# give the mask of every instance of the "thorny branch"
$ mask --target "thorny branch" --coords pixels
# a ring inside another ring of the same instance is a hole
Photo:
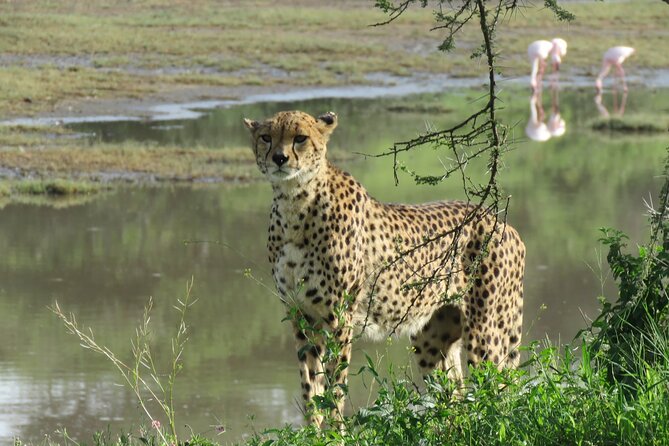
[[[439,48],[444,51],[452,50],[455,34],[475,17],[479,18],[479,26],[483,41],[481,55],[485,57],[488,70],[488,85],[487,100],[481,108],[459,123],[447,129],[427,133],[410,140],[396,143],[387,151],[376,156],[392,156],[394,178],[397,185],[399,164],[398,155],[426,145],[435,145],[448,148],[453,152],[455,164],[445,168],[443,173],[436,177],[413,175],[417,182],[436,184],[459,172],[467,199],[468,213],[459,225],[444,232],[428,235],[421,242],[404,249],[398,246],[395,258],[379,268],[371,286],[367,318],[369,318],[373,299],[380,273],[393,267],[417,251],[446,237],[452,237],[452,242],[440,257],[412,272],[411,282],[403,284],[404,288],[415,288],[417,292],[407,311],[396,325],[394,331],[407,319],[409,313],[429,284],[439,281],[446,281],[446,289],[450,288],[451,278],[463,268],[459,263],[463,244],[460,238],[465,228],[484,214],[492,215],[494,226],[504,232],[506,213],[510,197],[503,198],[497,185],[497,177],[501,162],[501,155],[506,151],[506,129],[497,120],[497,95],[494,35],[500,14],[518,8],[517,1],[501,0],[490,10],[482,0],[460,2],[451,12],[444,12],[444,3],[452,6],[450,2],[439,2],[439,10],[434,13],[437,24],[431,30],[446,30],[447,34]],[[477,186],[464,170],[470,161],[479,158],[489,153],[487,184]],[[390,15],[389,20],[376,25],[387,24],[399,18],[414,1],[404,1],[397,5],[379,0],[376,5]],[[469,272],[476,274],[483,259],[481,255],[467,266]],[[492,234],[485,239],[481,252],[486,252],[492,238]],[[455,296],[443,296],[445,302],[452,300]],[[428,1],[420,1],[424,8]]]
[[[424,177],[411,173],[417,182],[436,184],[458,173],[466,196],[466,208],[463,219],[454,227],[425,234],[419,239],[405,241],[399,240],[395,248],[395,255],[371,272],[366,285],[366,315],[361,327],[364,332],[373,316],[372,307],[382,274],[402,263],[408,266],[416,263],[407,260],[421,254],[417,251],[429,247],[440,254],[411,269],[411,276],[401,285],[404,290],[415,290],[408,308],[395,324],[389,334],[394,334],[409,317],[420,298],[430,285],[439,282],[444,284],[443,304],[455,302],[469,292],[481,273],[482,263],[487,254],[490,243],[496,243],[506,235],[506,214],[510,197],[503,197],[497,185],[497,178],[501,164],[501,156],[507,149],[507,128],[497,121],[497,102],[495,32],[500,17],[521,7],[518,0],[467,0],[463,1],[435,0],[438,7],[434,14],[436,23],[432,30],[447,33],[439,48],[442,52],[454,49],[454,36],[477,16],[483,44],[471,56],[484,58],[488,69],[488,88],[483,106],[461,122],[445,130],[432,131],[407,141],[396,143],[384,153],[375,156],[392,156],[394,161],[394,179],[398,182],[398,156],[426,145],[432,145],[450,150],[456,162],[437,177]],[[295,312],[288,318],[298,322],[303,333],[326,338],[326,351],[337,351],[341,348],[322,326],[299,312],[295,306]],[[413,3],[426,8],[430,0],[402,0],[396,4],[389,0],[376,0],[376,6],[389,15],[387,20],[372,26],[386,25],[400,18]],[[468,231],[483,218],[493,227],[492,232],[484,236],[477,256],[472,254],[465,261]],[[488,178],[485,184],[478,184],[467,175],[466,168],[470,161],[487,156],[487,168]],[[451,286],[456,275],[464,270],[468,273],[469,279],[463,289],[457,287],[455,296]],[[350,320],[343,320],[340,313],[335,334],[349,328]],[[329,354],[322,359],[324,370],[328,367],[325,363],[332,360],[335,355]],[[549,3],[555,4],[555,0],[544,0],[546,6],[557,12]],[[352,300],[342,305],[343,309],[352,304]],[[340,364],[336,366],[345,368],[347,364]]]

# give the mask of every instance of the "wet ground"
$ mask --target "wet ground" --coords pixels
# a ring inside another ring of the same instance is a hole
[[[488,83],[486,78],[461,78],[445,75],[421,74],[410,77],[401,77],[378,73],[367,77],[368,84],[331,87],[316,87],[308,88],[285,85],[276,85],[269,87],[256,86],[210,87],[197,86],[179,89],[138,99],[127,98],[100,100],[79,100],[62,102],[51,111],[29,118],[12,118],[0,122],[6,125],[45,125],[87,122],[106,122],[136,120],[166,121],[197,118],[209,109],[230,107],[253,103],[294,101],[329,98],[373,98],[424,93],[433,93],[455,89],[482,87]],[[653,89],[669,87],[669,70],[636,69],[627,77],[631,88],[640,87]],[[594,88],[594,77],[581,74],[561,73],[560,84],[563,88]],[[529,76],[507,78],[498,77],[498,85],[502,90],[506,86],[515,88],[529,86]]]

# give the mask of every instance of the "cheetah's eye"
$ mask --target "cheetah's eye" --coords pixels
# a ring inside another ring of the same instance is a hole
[[[261,139],[265,142],[267,143],[271,143],[271,139],[272,140],[270,135],[261,135]]]
[[[295,143],[300,144],[305,142],[307,138],[307,136],[303,135],[297,135],[299,136],[295,136],[294,141]]]

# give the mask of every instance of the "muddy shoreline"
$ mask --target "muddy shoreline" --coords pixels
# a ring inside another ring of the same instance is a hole
[[[85,147],[69,134],[70,130],[60,125],[81,122],[124,121],[161,121],[195,119],[213,109],[262,102],[287,102],[330,97],[343,98],[370,98],[441,92],[451,89],[480,89],[484,93],[487,86],[484,78],[460,78],[424,73],[409,78],[380,74],[368,77],[369,84],[326,87],[305,87],[286,85],[223,87],[196,86],[173,89],[139,98],[76,100],[59,103],[53,110],[27,118],[14,118],[0,122],[0,126],[4,127],[6,140],[0,146],[0,182],[51,181],[58,179],[83,183],[140,185],[144,184],[245,183],[256,179],[254,166],[246,151],[185,150],[179,147],[162,147],[157,152],[140,143],[120,144],[103,144],[98,147]],[[629,76],[630,90],[642,85],[646,88],[669,88],[669,70],[638,70]],[[561,89],[587,89],[592,87],[592,76],[562,73]],[[528,77],[499,78],[498,85],[500,89],[511,88],[522,93],[527,87]],[[34,142],[26,144],[20,140],[11,141],[7,134],[32,137]],[[6,186],[5,191],[18,189]],[[183,171],[183,165],[190,166]]]
[[[484,88],[487,84],[487,78],[462,78],[439,74],[422,73],[409,77],[401,77],[383,73],[377,73],[366,78],[369,83],[337,86],[300,86],[283,84],[228,86],[195,86],[179,87],[138,98],[129,98],[77,100],[66,100],[55,105],[52,110],[39,113],[31,117],[16,116],[0,121],[3,125],[55,125],[82,122],[102,122],[136,120],[162,121],[197,118],[210,109],[262,102],[285,102],[334,97],[339,98],[373,98],[385,96],[400,96],[423,93],[435,93],[451,89],[474,88]],[[627,77],[631,88],[638,85],[648,88],[669,88],[669,69],[660,70],[636,69]],[[561,73],[560,88],[593,88],[594,77],[581,73]],[[505,77],[499,76],[498,87],[524,89],[529,85],[529,76]]]
[[[180,87],[139,98],[69,100],[56,104],[52,110],[39,113],[31,117],[12,117],[0,122],[6,125],[53,125],[83,122],[102,122],[134,120],[164,121],[182,119],[195,119],[203,114],[202,110],[263,102],[284,102],[332,97],[341,98],[372,98],[384,96],[401,96],[422,93],[434,93],[442,91],[446,88],[468,88],[485,85],[485,78],[455,78],[445,75],[437,75],[425,73],[409,77],[400,77],[382,73],[366,77],[368,83],[337,86],[301,86],[270,83],[266,86],[247,85],[239,86],[196,86]]]

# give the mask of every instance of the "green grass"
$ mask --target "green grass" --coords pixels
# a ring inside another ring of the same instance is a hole
[[[51,66],[45,66],[32,69],[16,66],[5,66],[0,69],[0,81],[5,87],[0,94],[1,111],[5,114],[32,114],[38,111],[46,111],[62,100],[87,100],[104,98],[112,96],[116,92],[121,92],[126,97],[139,97],[159,90],[154,81],[138,79],[134,76],[128,74],[116,72],[105,72],[89,68],[79,68],[61,69]]]
[[[669,114],[636,114],[620,116],[615,116],[608,118],[599,118],[592,123],[592,129],[600,131],[607,131],[619,133],[629,133],[633,134],[644,133],[660,133],[669,131]]]
[[[4,182],[0,182],[0,200],[2,199],[10,196],[12,192],[12,188],[9,183]]]
[[[64,208],[89,202],[101,193],[110,189],[108,185],[82,180],[58,179],[31,179],[9,180],[0,180],[0,210],[9,204],[27,204],[39,206],[47,206],[55,208]]]
[[[98,192],[103,188],[99,185],[86,182],[82,182],[60,179],[53,180],[24,180],[13,183],[11,189],[12,193],[16,193],[22,195],[47,195],[60,196],[81,194],[86,195]]]
[[[0,165],[17,173],[24,179],[34,177],[52,179],[65,178],[107,182],[118,180],[139,183],[149,181],[170,181],[175,182],[248,180],[256,177],[257,170],[250,148],[245,147],[220,149],[188,148],[173,146],[159,146],[155,144],[130,141],[117,144],[98,144],[91,146],[81,138],[74,138],[71,132],[59,126],[48,127],[2,126],[0,132]]]
[[[64,140],[56,137],[63,136],[71,132],[60,126],[53,126],[49,127],[41,126],[14,126],[0,125],[0,151],[12,148],[19,150],[24,150],[28,148],[38,148],[47,145],[57,145]]]
[[[531,361],[535,371],[500,372],[491,367],[477,369],[472,374],[469,391],[461,400],[448,397],[450,384],[443,375],[438,374],[427,381],[425,391],[419,392],[406,380],[398,377],[380,383],[379,396],[375,403],[347,420],[347,429],[344,433],[334,430],[318,431],[309,427],[296,430],[288,427],[268,432],[250,441],[248,445],[302,445],[327,444],[394,445],[410,444],[433,445],[603,445],[669,444],[669,408],[666,403],[669,393],[666,383],[668,365],[646,368],[647,374],[638,378],[634,387],[640,394],[635,398],[627,398],[620,394],[624,389],[607,381],[605,374],[592,367],[587,353],[576,363],[567,349],[560,355],[553,347],[533,353]]]
[[[154,144],[140,143],[131,141],[119,144],[99,144],[92,146],[78,138],[73,138],[70,131],[58,126],[50,127],[0,126],[0,166],[15,173],[16,177],[0,178],[0,208],[10,203],[27,203],[60,207],[84,203],[100,192],[122,184],[161,183],[165,182],[178,183],[237,181],[248,181],[260,178],[250,149],[245,147],[234,149],[207,149],[158,146]]]
[[[9,60],[0,69],[0,113],[4,115],[26,115],[49,110],[64,99],[84,100],[115,97],[139,97],[181,86],[204,85],[230,86],[284,83],[295,85],[322,85],[363,83],[367,73],[384,72],[405,76],[417,72],[448,73],[454,76],[484,76],[485,67],[470,60],[470,52],[480,44],[476,23],[465,27],[456,41],[456,50],[446,56],[436,51],[443,34],[429,31],[434,25],[431,9],[415,7],[389,26],[369,27],[386,17],[370,3],[347,1],[334,4],[285,2],[281,6],[267,0],[255,1],[253,9],[242,3],[221,4],[213,0],[200,0],[196,2],[157,0],[137,2],[95,0],[88,2],[34,0],[0,4],[1,29],[0,52],[37,61],[37,66]],[[505,74],[516,75],[527,73],[526,46],[531,41],[556,35],[568,36],[569,50],[563,66],[566,72],[596,73],[602,52],[611,45],[625,44],[637,47],[637,52],[628,64],[637,68],[666,68],[669,64],[669,53],[655,50],[664,46],[669,9],[657,0],[605,4],[597,2],[569,4],[567,8],[577,16],[571,24],[558,22],[547,9],[528,8],[512,17],[505,17],[498,34],[499,65]],[[271,69],[284,70],[289,76],[274,77]]]
[[[74,145],[69,147],[51,147],[34,150],[17,150],[7,149],[0,151],[0,163],[3,167],[17,171],[24,176],[83,178],[98,181],[111,181],[118,180],[139,183],[149,181],[215,181],[248,180],[255,176],[256,168],[250,149],[245,148],[220,150],[214,149],[190,149],[179,147],[158,147],[154,145],[130,142],[121,144],[103,144],[92,147]]]
[[[0,198],[4,197],[21,196],[45,196],[61,197],[75,195],[89,195],[98,193],[110,187],[101,184],[84,181],[79,181],[64,179],[24,179],[22,180],[12,180],[0,182]]]
[[[666,333],[659,331],[646,337],[647,344],[656,349],[662,360],[651,365],[640,360],[641,374],[634,376],[625,384],[610,382],[606,372],[608,359],[604,355],[592,356],[590,347],[584,343],[578,357],[573,356],[574,346],[566,346],[561,352],[557,347],[531,348],[526,366],[516,371],[505,370],[500,372],[491,366],[474,369],[465,396],[451,399],[452,385],[444,374],[438,373],[428,379],[423,390],[418,390],[409,377],[396,373],[382,379],[371,363],[363,373],[378,385],[378,397],[371,405],[346,418],[344,430],[326,428],[319,430],[312,427],[295,428],[290,426],[281,427],[258,434],[243,444],[250,446],[274,446],[285,445],[304,446],[337,444],[356,445],[501,445],[669,445],[669,342]],[[136,436],[99,434],[89,444],[99,446],[148,444]],[[186,444],[217,445],[217,438],[208,439],[195,434]],[[144,437],[151,444],[160,444],[155,433],[148,432]],[[69,443],[53,439],[48,445],[64,445]]]

